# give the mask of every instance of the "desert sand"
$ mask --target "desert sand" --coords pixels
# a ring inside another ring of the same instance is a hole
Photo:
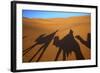
[[[34,42],[38,36],[40,36],[42,34],[50,35],[48,34],[55,32],[57,29],[58,31],[55,36],[59,36],[60,40],[61,39],[69,33],[70,29],[74,30],[73,31],[74,36],[78,35],[82,37],[85,41],[87,38],[87,34],[90,33],[91,33],[91,17],[89,16],[76,16],[78,17],[62,18],[49,18],[45,19],[39,18],[23,18],[22,23],[23,21],[23,50],[27,49],[28,48],[37,42]],[[46,62],[49,61],[54,61],[54,59],[56,56],[57,52],[59,48],[57,48],[57,47],[53,45],[53,39],[52,41],[47,48],[43,55],[40,59],[39,61],[41,62],[46,61]],[[85,59],[86,60],[91,58],[91,49],[88,48],[84,45],[77,39],[75,38],[76,40],[79,44],[81,51],[81,52],[83,55]],[[31,49],[33,50],[31,50],[23,56],[23,62],[28,62],[30,58],[33,58],[32,57],[39,49],[42,45],[43,44],[39,45],[38,45],[33,48]],[[66,56],[66,60],[70,60],[72,61],[76,60],[76,57],[74,52],[71,52],[67,58]],[[41,50],[39,54],[38,52],[38,55],[32,59],[32,63],[33,62],[35,62],[39,56],[41,52]],[[63,53],[62,51],[59,57],[58,61],[62,61],[62,56],[63,58],[62,53]]]

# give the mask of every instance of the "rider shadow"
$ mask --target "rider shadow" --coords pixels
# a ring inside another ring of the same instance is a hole
[[[62,51],[63,51],[63,60],[66,60],[66,55],[68,58],[68,56],[71,52],[75,52],[75,53],[77,60],[83,60],[84,58],[81,52],[80,47],[78,43],[75,39],[73,34],[73,30],[69,30],[71,31],[62,39],[60,41],[58,36],[57,35],[54,39],[54,43],[53,44],[57,47],[58,47],[59,50],[58,51],[55,58],[55,61],[57,61],[59,56]]]
[[[87,35],[87,40],[84,40],[81,36],[77,35],[76,38],[83,44],[90,49],[91,49],[91,34],[89,32]]]
[[[32,58],[28,61],[31,62],[35,56],[37,56],[39,52],[42,50],[42,52],[40,53],[40,55],[37,60],[35,61],[38,62],[44,53],[46,49],[49,45],[54,37],[57,31],[54,32],[50,34],[45,36],[45,34],[40,35],[35,41],[36,43],[30,47],[28,49],[24,50],[25,53],[24,54],[25,55],[26,53],[36,46],[41,44],[44,44],[39,48],[39,50],[33,55]],[[25,51],[26,51],[26,52]]]

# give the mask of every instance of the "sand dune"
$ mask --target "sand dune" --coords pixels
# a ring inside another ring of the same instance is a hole
[[[90,16],[80,16],[82,17],[77,17],[63,18],[54,18],[50,19],[52,18],[48,19],[39,19],[31,18],[33,19],[23,18],[23,24],[27,24],[25,25],[30,24],[29,26],[30,26],[39,27],[37,28],[41,27],[42,24],[42,28],[45,29],[47,28],[47,29],[51,27],[52,28],[53,27],[57,27],[58,25],[61,26],[63,25],[63,27],[67,25],[78,24],[85,24],[90,22]],[[53,25],[53,26],[52,27],[52,25]],[[49,26],[50,27],[48,27],[48,26]]]
[[[27,18],[23,18],[23,38],[25,35],[25,38],[23,40],[23,50],[29,47],[33,44],[36,42],[34,42],[36,38],[40,35],[44,33],[48,35],[49,34],[57,30],[58,30],[58,33],[57,31],[56,36],[59,36],[61,40],[65,35],[67,35],[69,32],[71,28],[74,32],[74,36],[79,35],[84,39],[86,40],[88,32],[89,34],[91,30],[90,26],[91,28],[90,21],[91,23],[90,16],[78,16],[78,17],[62,18],[54,18],[46,19],[30,18],[32,19]],[[52,41],[43,55],[40,60],[41,61],[53,61],[56,55],[58,48],[51,44],[54,42]],[[85,59],[90,59],[90,54],[91,56],[90,52],[91,54],[90,50],[76,39],[77,41],[80,45],[82,54],[84,55]],[[32,56],[38,49],[38,47],[39,49],[41,45],[40,45],[38,46],[37,46],[30,51],[24,56],[23,57],[23,62],[28,62],[28,61]],[[76,59],[75,54],[73,51],[68,57],[67,59],[70,60],[74,60]],[[37,57],[32,60],[32,61],[36,61],[36,60],[39,55],[38,53]],[[62,54],[60,54],[59,60],[62,60]]]

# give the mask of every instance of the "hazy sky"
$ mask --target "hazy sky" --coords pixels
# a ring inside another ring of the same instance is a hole
[[[24,10],[22,11],[22,15],[23,17],[32,18],[66,18],[76,16],[81,16],[90,15],[90,13],[86,13],[72,12],[64,12],[58,11],[60,12],[52,11],[46,11],[32,10]]]

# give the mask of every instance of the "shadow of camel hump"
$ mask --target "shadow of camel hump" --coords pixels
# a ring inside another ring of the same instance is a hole
[[[36,45],[43,44],[39,49],[32,57],[29,61],[30,63],[36,55],[38,55],[39,52],[42,51],[40,54],[40,55],[36,61],[38,62],[44,53],[46,49],[49,45],[51,42],[53,38],[54,40],[54,37],[57,31],[54,32],[46,36],[41,37],[42,36],[41,34],[40,38],[39,38],[34,41],[38,44]]]
[[[77,60],[81,60],[84,59],[84,58],[81,52],[80,47],[78,43],[75,39],[73,35],[73,30],[70,30],[70,31],[64,38],[60,40],[58,36],[57,35],[54,39],[54,41],[53,46],[54,44],[57,48],[58,47],[59,50],[58,51],[55,58],[55,62],[57,60],[62,50],[63,52],[63,60],[66,60],[66,54],[68,58],[68,56],[72,51],[75,52],[75,53]]]
[[[91,34],[89,32],[87,35],[87,40],[84,40],[81,36],[77,35],[76,38],[83,44],[90,49],[91,49]]]

